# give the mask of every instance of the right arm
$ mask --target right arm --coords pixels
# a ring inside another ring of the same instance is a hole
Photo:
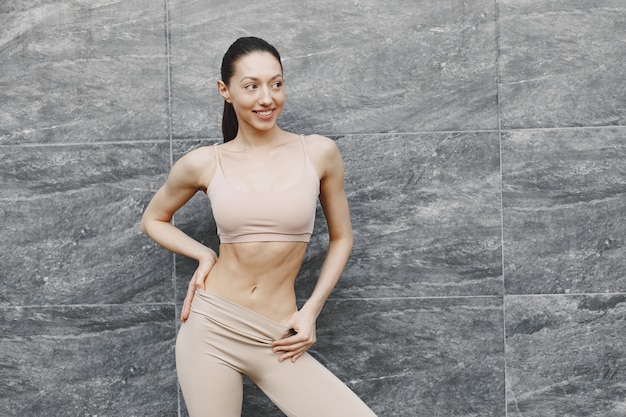
[[[208,183],[206,172],[212,173],[211,165],[215,164],[215,159],[210,157],[211,153],[202,148],[200,148],[185,155],[174,164],[166,182],[156,193],[144,211],[141,222],[141,230],[159,245],[172,252],[197,260],[199,264],[189,285],[181,314],[181,320],[185,321],[188,316],[193,295],[196,288],[202,288],[206,277],[217,260],[217,255],[214,251],[187,235],[171,223],[174,213],[193,197],[200,190],[205,190]]]

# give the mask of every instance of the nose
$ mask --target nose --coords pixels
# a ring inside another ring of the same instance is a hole
[[[272,100],[271,93],[269,87],[265,86],[260,89],[259,104],[260,104],[264,106],[268,106],[272,104]]]

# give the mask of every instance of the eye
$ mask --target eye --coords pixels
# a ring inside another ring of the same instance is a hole
[[[283,86],[283,82],[282,81],[278,81],[274,83],[273,82],[272,87],[277,89],[282,87]]]
[[[256,85],[252,83],[245,85],[244,88],[249,91],[251,91],[255,89],[256,87]]]

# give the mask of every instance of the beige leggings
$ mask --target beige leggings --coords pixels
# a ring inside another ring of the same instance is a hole
[[[190,316],[180,329],[176,344],[176,362],[179,381],[190,417],[241,417],[243,389],[242,374],[248,377],[289,417],[376,417],[363,401],[334,375],[307,353],[303,355],[294,363],[288,361],[278,362],[278,354],[271,351],[271,342],[281,338],[289,333],[288,327],[206,291],[198,290],[195,295]]]

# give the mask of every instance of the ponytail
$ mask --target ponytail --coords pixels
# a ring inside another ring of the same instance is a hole
[[[222,123],[222,130],[224,142],[225,143],[235,138],[237,134],[238,130],[238,120],[234,108],[232,104],[224,100],[224,107]]]

